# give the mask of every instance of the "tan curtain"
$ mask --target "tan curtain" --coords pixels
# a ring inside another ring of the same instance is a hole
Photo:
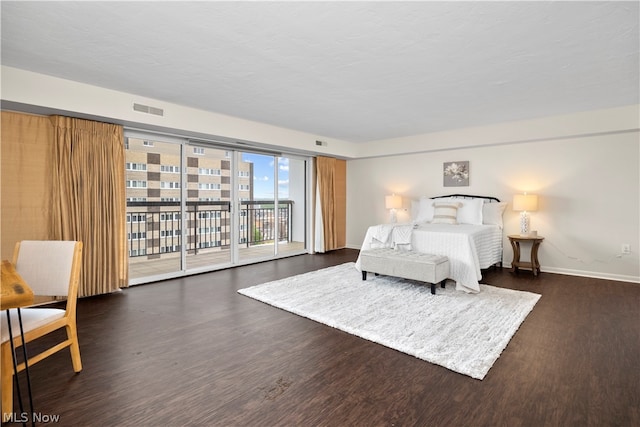
[[[322,230],[316,230],[316,236],[320,239],[316,243],[316,251],[323,252],[337,248],[337,242],[335,210],[335,181],[336,159],[322,156],[316,157],[317,203],[319,203],[319,215],[322,221],[317,221],[317,227],[322,227]]]
[[[51,116],[54,132],[54,142],[52,146],[52,212],[50,226],[53,239],[82,240],[84,247],[84,256],[79,296],[86,296],[111,292],[128,285],[128,258],[125,231],[126,212],[124,167],[125,163],[123,130],[121,126],[59,116]]]
[[[11,259],[16,241],[24,240],[49,240],[48,221],[50,214],[50,193],[49,189],[51,172],[50,145],[53,138],[53,130],[49,117],[3,111],[1,115],[1,175],[0,182],[1,204],[1,259]]]

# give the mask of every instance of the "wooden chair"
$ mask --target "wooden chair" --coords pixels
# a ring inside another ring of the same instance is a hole
[[[30,366],[69,346],[74,372],[81,372],[82,366],[76,328],[76,306],[82,258],[82,242],[68,241],[24,241],[16,243],[12,260],[16,270],[37,296],[45,296],[66,297],[66,309],[29,307],[21,309],[25,344],[63,327],[67,330],[65,340],[36,355],[29,354],[29,366]],[[1,345],[0,350],[1,368],[2,414],[13,413],[13,378],[14,372],[6,313],[2,312],[0,317],[1,323]],[[10,310],[14,344],[16,348],[23,344],[20,335],[16,310]],[[18,372],[25,370],[25,364],[18,364]]]

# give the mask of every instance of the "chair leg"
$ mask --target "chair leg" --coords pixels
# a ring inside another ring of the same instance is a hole
[[[77,331],[75,325],[70,324],[65,327],[66,329],[68,339],[71,341],[70,350],[73,367],[75,372],[80,372],[82,369],[82,365],[77,335]]]
[[[1,345],[0,353],[1,363],[0,371],[2,396],[1,401],[2,415],[2,419],[5,420],[5,416],[9,416],[13,411],[13,361],[9,340]]]

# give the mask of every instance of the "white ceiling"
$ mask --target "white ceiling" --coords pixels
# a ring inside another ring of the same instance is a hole
[[[347,141],[362,142],[523,119],[620,106],[639,103],[639,2],[132,2],[1,2],[2,64],[147,97]]]

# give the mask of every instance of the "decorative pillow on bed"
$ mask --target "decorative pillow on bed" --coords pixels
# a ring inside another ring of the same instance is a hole
[[[483,211],[484,199],[479,198],[473,199],[451,198],[451,200],[460,204],[460,207],[457,212],[457,223],[464,224],[483,225]]]
[[[431,222],[434,217],[434,200],[424,196],[419,199],[417,209],[417,213],[414,219],[415,222]]]
[[[445,202],[434,202],[434,214],[432,223],[437,224],[458,224],[457,217],[457,213],[461,203],[454,201],[449,201]]]
[[[483,224],[496,225],[503,227],[503,213],[506,207],[507,203],[505,202],[500,202],[496,203],[485,203],[483,207]]]

